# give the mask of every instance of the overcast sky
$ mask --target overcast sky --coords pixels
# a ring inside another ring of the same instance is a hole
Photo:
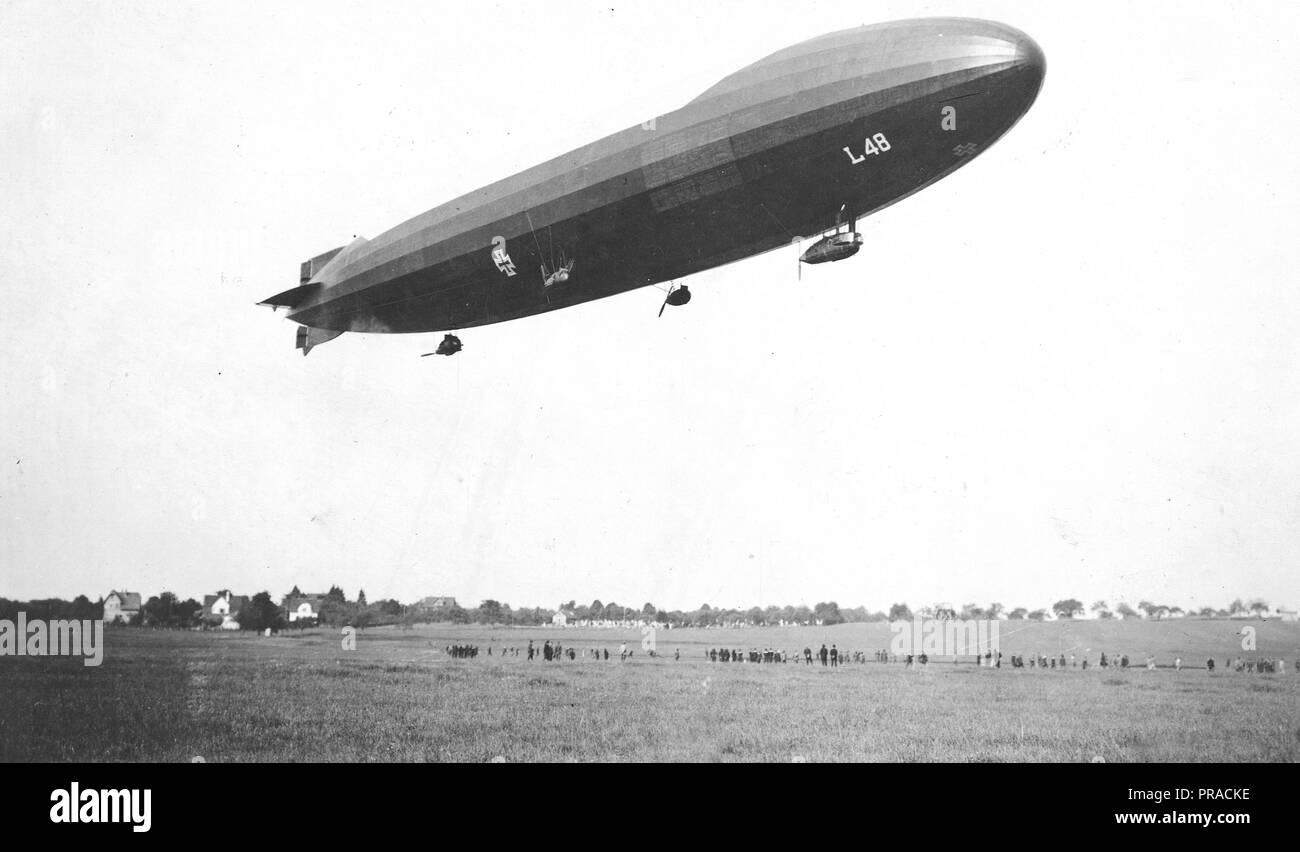
[[[0,7],[0,360],[0,595],[19,598],[171,589],[181,594],[327,589],[410,600],[430,593],[552,607],[571,598],[683,608],[820,602],[887,608],[893,601],[1045,606],[1062,597],[1223,606],[1238,595],[1300,605],[1300,297],[1297,293],[1297,4],[1291,3],[656,3],[7,3]],[[794,250],[774,252],[689,279],[695,300],[656,319],[662,293],[645,289],[536,318],[465,331],[455,358],[422,358],[440,335],[346,335],[301,357],[290,321],[253,303],[296,284],[300,261],[361,235],[370,237],[455,196],[682,105],[724,76],[788,44],[858,24],[949,13],[994,19],[1025,30],[1045,49],[1049,70],[1038,102],[1007,137],[954,176],[860,223],[866,246],[853,261],[797,272]]]

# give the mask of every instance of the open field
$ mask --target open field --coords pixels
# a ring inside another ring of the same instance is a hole
[[[85,668],[79,658],[0,657],[0,759],[11,761],[280,761],[853,760],[930,761],[1294,761],[1300,758],[1300,626],[1273,622],[1183,621],[1158,622],[1003,622],[1004,654],[1089,654],[1090,670],[981,669],[970,663],[935,662],[921,670],[871,662],[832,669],[794,665],[714,664],[703,659],[707,647],[803,649],[823,643],[870,653],[889,644],[888,625],[659,631],[653,660],[642,651],[640,631],[434,625],[413,630],[371,629],[356,635],[356,650],[342,650],[339,631],[320,629],[268,638],[243,634],[109,630],[103,666]],[[1286,674],[1094,668],[1102,650],[1128,654],[1138,665],[1151,653],[1165,666],[1181,655],[1185,666],[1203,666],[1206,656],[1285,658]],[[547,638],[581,649],[608,647],[613,659],[529,663],[522,652],[530,638],[539,646]],[[473,660],[450,659],[443,648],[453,642],[472,642],[484,650]],[[1236,634],[1245,623],[1257,629],[1258,651],[1246,654]],[[621,641],[636,653],[624,663],[616,657]],[[520,656],[499,656],[509,646],[520,648]]]

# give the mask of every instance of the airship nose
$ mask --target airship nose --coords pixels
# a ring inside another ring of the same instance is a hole
[[[1015,40],[1016,49],[1014,59],[1015,64],[1023,69],[1033,80],[1033,90],[1035,97],[1042,83],[1046,69],[1045,55],[1039,45],[1032,38],[1020,32]]]

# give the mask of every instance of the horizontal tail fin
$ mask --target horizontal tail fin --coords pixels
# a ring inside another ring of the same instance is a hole
[[[295,308],[304,303],[307,299],[321,288],[320,283],[308,283],[290,289],[266,299],[257,304],[275,307]]]

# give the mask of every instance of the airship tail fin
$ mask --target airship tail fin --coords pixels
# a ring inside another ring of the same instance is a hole
[[[315,292],[321,288],[320,283],[310,283],[298,286],[282,292],[264,300],[257,304],[275,307],[283,307],[292,309],[300,306]]]
[[[297,330],[297,341],[296,348],[301,349],[305,357],[314,347],[329,341],[341,335],[343,331],[323,329],[306,326],[300,326]]]
[[[300,268],[300,282],[304,284],[311,280],[337,256],[344,250],[345,246],[340,246],[301,263]]]

